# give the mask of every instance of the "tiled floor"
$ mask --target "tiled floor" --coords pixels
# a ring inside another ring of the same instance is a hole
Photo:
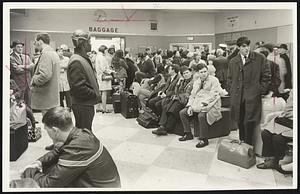
[[[253,188],[261,189],[292,188],[292,177],[286,177],[276,171],[270,170],[262,170],[258,169],[254,166],[249,169],[244,169],[234,165],[217,160],[217,149],[221,138],[209,139],[210,145],[201,149],[196,148],[197,139],[184,142],[178,142],[179,135],[170,135],[158,137],[152,134],[150,129],[146,129],[138,125],[135,119],[126,119],[120,114],[105,114],[97,113],[94,119],[93,126],[93,131],[108,149],[115,161],[121,177],[122,185],[122,189],[127,190],[190,190],[223,189],[244,189]],[[34,143],[30,143],[28,148],[17,161],[10,163],[10,179],[16,179],[23,167],[46,153],[44,147],[51,144],[51,140],[48,136],[45,130],[42,130],[42,138]],[[35,115],[38,121],[41,121],[41,113],[36,113]],[[232,130],[230,137],[237,138],[237,133]],[[262,158],[257,158],[257,162],[261,162]]]

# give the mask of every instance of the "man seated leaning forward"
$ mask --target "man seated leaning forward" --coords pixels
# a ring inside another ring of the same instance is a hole
[[[61,146],[56,146],[56,148],[49,152],[27,167],[23,173],[21,178],[32,178],[37,182],[40,187],[81,187],[116,188],[121,186],[119,174],[116,166],[111,156],[107,150],[103,145],[91,131],[87,129],[81,129],[74,127],[70,113],[67,109],[60,107],[56,107],[47,111],[42,120],[45,129],[55,144],[61,144]]]

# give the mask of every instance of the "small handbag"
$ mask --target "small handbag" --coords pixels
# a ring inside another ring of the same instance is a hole
[[[111,74],[107,74],[105,72],[102,76],[102,80],[104,81],[108,81],[113,80],[113,76]]]
[[[23,103],[17,103],[15,100],[10,108],[10,128],[16,129],[25,125],[26,125],[27,121],[26,118],[26,105]]]

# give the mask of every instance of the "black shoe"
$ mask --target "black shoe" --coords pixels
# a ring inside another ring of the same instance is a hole
[[[161,135],[167,135],[167,131],[163,130],[158,130],[156,134],[156,135],[160,136]]]
[[[179,141],[183,141],[192,140],[193,139],[193,135],[190,133],[188,133],[186,134],[180,138],[179,137]]]
[[[282,174],[287,175],[292,174],[293,171],[286,171],[281,168],[281,165],[280,165],[275,169]]]
[[[53,150],[54,148],[54,144],[51,145],[47,146],[44,148],[47,150]]]
[[[103,110],[99,109],[101,110],[97,109],[96,112],[99,113],[97,112],[102,112],[103,114]]]
[[[157,129],[152,131],[153,134],[160,135],[167,135],[167,132],[163,126],[161,126]]]
[[[207,139],[203,140],[202,138],[200,141],[196,146],[197,148],[201,148],[207,146],[209,144]]]
[[[259,169],[276,169],[276,167],[275,163],[273,159],[268,159],[270,160],[265,160],[264,162],[257,165],[255,166]]]

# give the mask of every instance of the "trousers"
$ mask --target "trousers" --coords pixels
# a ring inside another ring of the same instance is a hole
[[[149,106],[149,108],[151,108],[155,114],[159,115],[157,116],[161,115],[162,111],[162,100],[164,99],[159,96],[158,96],[156,97],[155,97],[149,100],[148,104]]]
[[[287,143],[291,141],[293,141],[292,140],[279,134],[271,133],[271,132],[267,130],[263,130],[261,133],[263,144],[262,152],[262,156],[267,157],[275,157],[275,161],[277,161],[277,162],[284,157],[285,153],[285,151],[287,148]]]
[[[206,114],[205,112],[201,112],[197,114],[197,118],[199,122],[200,127],[199,138],[202,139],[208,138],[208,124],[206,118]],[[184,108],[179,112],[180,118],[182,122],[184,128],[184,132],[189,133],[191,133],[190,121],[190,117],[192,117],[187,114],[187,109],[189,108]],[[195,112],[194,115],[196,115]]]
[[[238,123],[239,132],[239,136],[240,140],[245,142],[246,143],[250,145],[253,145],[253,140],[252,142],[253,136],[253,135],[256,125],[256,123],[252,121],[247,121],[245,118],[245,111],[246,113],[245,106],[245,102],[244,100],[241,104],[240,111],[240,115]]]
[[[70,108],[72,103],[71,102],[71,98],[70,91],[62,91],[64,92],[60,92],[60,106],[63,107],[64,107],[64,105],[63,100],[66,99],[66,104],[68,108]]]
[[[75,118],[75,126],[78,128],[84,128],[88,129],[92,131],[92,124],[95,113],[94,106],[82,105],[78,104],[74,104],[73,103],[72,108]]]

